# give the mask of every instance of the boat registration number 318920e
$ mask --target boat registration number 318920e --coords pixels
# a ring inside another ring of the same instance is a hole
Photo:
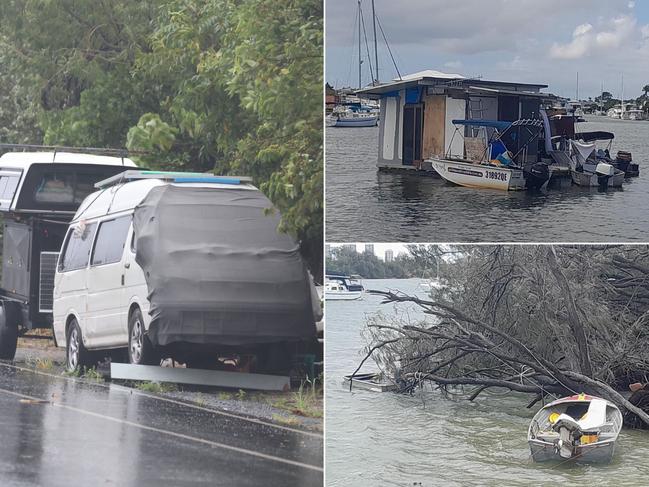
[[[503,181],[507,181],[507,173],[503,172],[486,170],[485,172],[485,176],[487,179],[491,179]]]

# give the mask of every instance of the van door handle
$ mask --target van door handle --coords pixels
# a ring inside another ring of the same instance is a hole
[[[130,262],[126,262],[124,265],[125,268],[128,269],[130,268]]]
[[[124,286],[125,284],[125,277],[123,273],[121,276],[121,285]]]

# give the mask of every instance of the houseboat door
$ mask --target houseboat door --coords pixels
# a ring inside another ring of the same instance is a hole
[[[423,109],[422,104],[404,105],[403,120],[403,165],[413,165],[413,162],[421,160],[422,146]]]

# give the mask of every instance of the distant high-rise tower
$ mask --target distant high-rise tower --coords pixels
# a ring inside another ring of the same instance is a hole
[[[345,250],[353,252],[356,252],[356,245],[354,244],[343,244],[342,247]]]
[[[394,254],[393,250],[389,249],[385,251],[385,262],[392,262],[394,259]]]
[[[364,249],[365,253],[373,254],[374,252],[374,244],[365,244]]]

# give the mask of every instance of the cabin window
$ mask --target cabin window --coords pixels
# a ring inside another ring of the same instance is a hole
[[[403,165],[413,165],[413,162],[421,160],[422,138],[423,116],[423,108],[421,104],[416,105],[405,105],[403,115]]]
[[[131,223],[131,217],[130,215],[103,222],[100,225],[91,262],[92,266],[115,263],[121,261],[128,231]]]
[[[79,225],[70,229],[67,236],[65,245],[59,265],[59,270],[63,272],[75,270],[83,268],[87,266],[94,237],[97,224],[95,223],[84,225]]]
[[[0,208],[8,208],[11,204],[21,177],[22,172],[20,171],[4,170],[0,169]]]

